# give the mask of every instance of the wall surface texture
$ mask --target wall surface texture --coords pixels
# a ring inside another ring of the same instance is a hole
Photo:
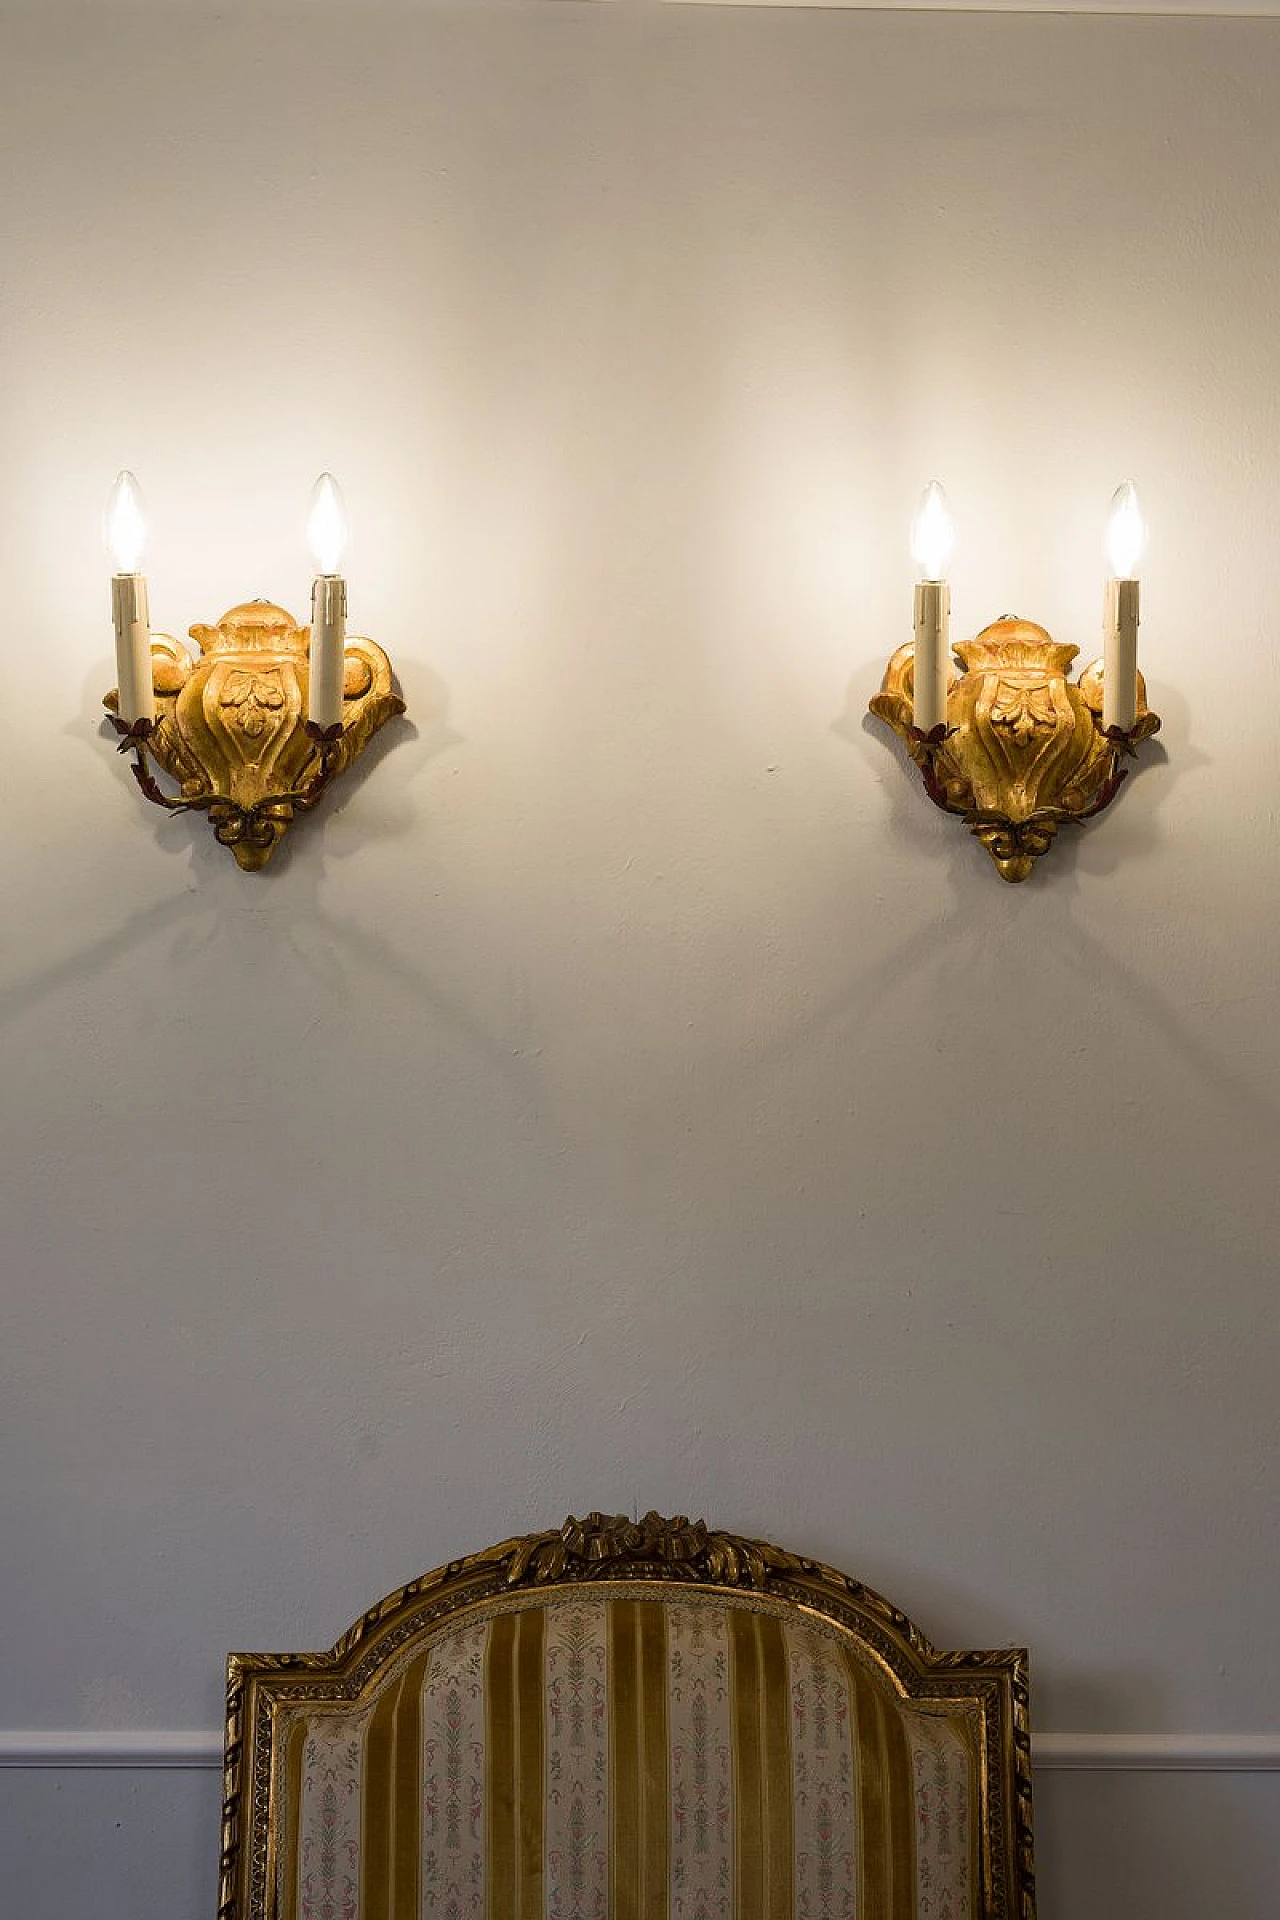
[[[1275,539],[1280,517],[1279,23],[577,4],[37,10],[0,4],[0,576],[4,581],[3,1235],[0,1748],[36,1732],[216,1730],[226,1649],[327,1645],[373,1597],[439,1560],[585,1508],[686,1510],[817,1553],[890,1593],[943,1645],[1028,1643],[1045,1735],[1276,1733],[1278,1087]],[[410,716],[261,877],[242,875],[201,824],[146,808],[98,720],[113,673],[100,501],[122,465],[150,494],[152,618],[174,632],[260,593],[306,613],[305,498],[322,466],[341,476],[352,514],[351,621],[393,651]],[[960,522],[952,605],[962,634],[1013,608],[1096,651],[1105,505],[1132,472],[1152,522],[1141,653],[1164,731],[1113,810],[1015,889],[923,797],[865,705],[911,619],[906,527],[923,481],[938,474]],[[1039,1798],[1043,1920],[1260,1920],[1280,1906],[1280,1773],[1044,1773]],[[214,1774],[0,1770],[0,1853],[23,1920],[209,1920],[216,1899]]]

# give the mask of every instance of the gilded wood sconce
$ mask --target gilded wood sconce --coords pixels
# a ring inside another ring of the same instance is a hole
[[[146,799],[170,812],[203,811],[243,871],[260,871],[299,812],[306,812],[356,759],[385,721],[404,711],[387,655],[371,641],[346,634],[346,583],[337,570],[346,536],[341,498],[330,475],[318,480],[308,529],[320,569],[313,589],[313,625],[302,628],[284,608],[263,600],[238,605],[213,626],[195,625],[189,631],[201,650],[197,659],[176,639],[150,629],[145,578],[138,570],[144,534],[140,498],[131,474],[120,474],[108,502],[107,542],[117,565],[112,589],[119,685],[103,700],[121,737],[120,752],[133,750],[133,772]],[[166,793],[154,775],[152,762],[177,782],[177,794]]]
[[[916,587],[915,639],[895,651],[869,709],[901,737],[921,771],[927,796],[940,808],[959,817],[986,849],[1005,881],[1024,881],[1064,825],[1079,825],[1100,813],[1114,798],[1127,773],[1122,761],[1160,728],[1160,718],[1147,708],[1144,682],[1137,670],[1138,585],[1136,572],[1145,533],[1131,484],[1118,490],[1107,535],[1111,569],[1106,591],[1105,653],[1072,683],[1068,676],[1079,649],[1054,641],[1044,627],[1009,617],[985,628],[976,638],[947,646],[949,595],[943,575],[951,544],[951,526],[942,492],[934,482],[924,495],[912,543],[925,576]]]

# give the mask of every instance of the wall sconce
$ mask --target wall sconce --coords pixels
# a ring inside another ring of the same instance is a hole
[[[934,804],[961,818],[989,853],[1004,880],[1022,882],[1065,824],[1081,824],[1108,806],[1127,774],[1120,761],[1160,728],[1160,718],[1148,709],[1136,651],[1139,601],[1138,567],[1147,536],[1134,487],[1127,481],[1114,496],[1105,542],[1109,565],[1104,607],[1104,654],[1073,683],[1066,677],[1079,649],[1055,642],[1044,628],[1016,618],[1002,618],[971,639],[948,646],[949,596],[945,570],[953,544],[953,527],[942,488],[933,481],[925,491],[912,531],[912,551],[921,575],[915,590],[915,638],[894,652],[870,709],[904,740]]]
[[[339,571],[348,533],[341,495],[333,476],[323,474],[313,492],[307,532],[316,564],[310,628],[300,627],[282,607],[260,600],[233,607],[215,626],[195,625],[188,630],[202,650],[196,660],[182,642],[150,628],[146,579],[139,569],[147,532],[140,491],[132,473],[121,472],[109,493],[103,532],[114,566],[112,600],[119,685],[104,698],[124,751],[135,753],[132,770],[145,797],[170,812],[202,811],[243,870],[263,868],[297,813],[311,809],[386,721],[405,710],[393,687],[390,659],[375,643],[346,633],[346,583]],[[176,797],[163,791],[150,764],[156,763],[179,784]]]

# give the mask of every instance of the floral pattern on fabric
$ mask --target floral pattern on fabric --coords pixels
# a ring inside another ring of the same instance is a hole
[[[724,1608],[673,1604],[667,1608],[669,1656],[668,1706],[671,1825],[670,1846],[672,1920],[731,1920],[733,1896],[733,1772],[728,1631]]]
[[[500,1606],[488,1617],[433,1638],[421,1695],[421,1920],[484,1920],[499,1891],[487,1854],[494,1796],[488,1715],[497,1711],[489,1668],[493,1620],[536,1607],[544,1614],[540,1676],[533,1656],[523,1710],[542,1720],[540,1764],[516,1775],[518,1793],[542,1797],[538,1807],[522,1803],[523,1831],[542,1830],[540,1920],[611,1920],[612,1823],[621,1804],[614,1767],[641,1765],[640,1747],[621,1742],[610,1698],[612,1607],[634,1604],[636,1595],[625,1588],[613,1595],[583,1590]],[[731,1653],[736,1601],[716,1596],[665,1599],[666,1709],[665,1792],[660,1732],[648,1759],[654,1775],[644,1790],[651,1821],[665,1817],[668,1829],[651,1857],[668,1861],[667,1920],[732,1920],[753,1808],[739,1806],[734,1730],[744,1724]],[[835,1630],[765,1601],[740,1607],[782,1620],[792,1797],[790,1920],[867,1920],[860,1887],[864,1865],[859,1826],[872,1799],[860,1771],[876,1750],[857,1740],[852,1699],[863,1668],[852,1668],[847,1643]],[[908,1872],[895,1888],[893,1913],[917,1920],[978,1920],[976,1726],[960,1707],[898,1703],[885,1691],[885,1711],[902,1715],[890,1790]],[[371,1716],[405,1674],[403,1658],[376,1698],[347,1713],[315,1713],[289,1749],[298,1784],[296,1878],[285,1909],[296,1920],[384,1920],[361,1889],[363,1797]],[[645,1685],[661,1684],[661,1641],[653,1635]],[[365,1880],[376,1878],[371,1854],[365,1857]],[[417,1738],[419,1701],[414,1694],[412,1724]]]
[[[485,1766],[486,1762],[484,1668],[490,1625],[484,1622],[443,1637],[434,1648],[423,1700],[422,1912],[425,1920],[485,1920]]]
[[[607,1920],[609,1901],[609,1853],[610,1825],[607,1612],[597,1604],[571,1604],[548,1609],[545,1645],[546,1772],[544,1829],[546,1920]]]
[[[943,1719],[915,1713],[908,1717],[915,1787],[917,1920],[972,1920],[971,1847],[967,1749],[963,1737]]]
[[[857,1907],[857,1870],[850,1707],[847,1671],[837,1649],[816,1633],[792,1630],[788,1635],[793,1782],[794,1890],[796,1920],[854,1920]]]
[[[299,1815],[299,1920],[356,1920],[358,1905],[363,1759],[361,1729],[348,1720],[320,1720],[309,1726],[304,1744]]]

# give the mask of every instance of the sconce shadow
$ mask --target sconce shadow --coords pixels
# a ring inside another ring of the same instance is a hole
[[[288,942],[291,962],[338,993],[347,990],[347,977],[337,956],[344,955],[351,974],[377,973],[460,1035],[509,1079],[521,1078],[520,1059],[380,935],[321,906],[318,896],[326,858],[356,852],[355,844],[341,851],[322,843],[319,831],[333,795],[282,844],[268,874],[242,874],[199,815],[164,816],[131,791],[129,798],[148,819],[154,845],[170,860],[187,853],[180,891],[130,914],[124,922],[0,993],[0,1028],[81,978],[116,964],[133,951],[153,948],[158,938],[172,932],[171,961],[182,966],[223,940],[243,964],[259,960],[265,939]],[[390,752],[413,748],[420,769],[462,739],[448,724],[448,697],[443,681],[428,670],[416,670],[409,695],[422,722],[420,727],[399,722],[381,731],[352,772],[348,791],[355,791]],[[62,731],[96,753],[119,744],[100,707],[100,691],[113,681],[110,663],[87,674],[81,712]],[[408,801],[389,819],[380,820],[378,838],[410,832],[418,813]],[[134,788],[122,758],[107,770]]]
[[[946,954],[949,972],[959,980],[981,974],[1000,977],[1009,970],[1009,915],[1020,910],[1006,898],[1010,891],[980,869],[958,885],[954,872],[947,875],[953,899],[940,918],[931,904],[927,930],[915,927],[886,953],[851,976],[838,993],[758,1049],[755,1058],[761,1068],[794,1051],[797,1045],[824,1046],[850,1024],[865,1028],[917,976]],[[1078,991],[1081,979],[1105,981],[1109,997],[1130,1008],[1136,1030],[1156,1037],[1206,1087],[1215,1092],[1236,1123],[1246,1122],[1266,1137],[1280,1139],[1280,1105],[1222,1062],[1181,1020],[1140,974],[1079,924],[1073,910],[1078,893],[1073,858],[1060,868],[1058,886],[1042,890],[1039,950]],[[977,911],[976,891],[997,886],[1005,910],[989,916]],[[1045,992],[1044,966],[1036,961],[1036,981]],[[972,859],[976,850],[967,844],[961,849]]]
[[[1174,751],[1171,757],[1158,738],[1142,745],[1143,766],[1118,794],[1115,807],[1129,806],[1124,848],[1117,850],[1103,820],[1060,835],[1040,871],[1020,888],[1010,888],[988,872],[982,852],[966,831],[955,831],[946,876],[953,898],[941,918],[931,918],[926,938],[916,927],[886,954],[853,976],[839,993],[759,1054],[762,1062],[795,1045],[798,1034],[817,1044],[851,1017],[863,1021],[945,950],[958,977],[1009,966],[1009,917],[1028,909],[1039,917],[1042,951],[1069,978],[1106,979],[1108,994],[1127,1003],[1138,1021],[1231,1109],[1270,1136],[1280,1132],[1280,1106],[1228,1067],[1180,1020],[1170,1006],[1118,953],[1106,948],[1078,920],[1079,874],[1106,875],[1159,846],[1163,838],[1157,816],[1171,792],[1171,779],[1197,772],[1213,762],[1189,741],[1190,710],[1186,702],[1161,687],[1157,698]],[[919,771],[896,736],[890,735],[865,708],[880,676],[873,667],[851,678],[844,710],[832,723],[832,731],[855,747],[868,740],[897,759],[905,778],[887,783],[891,816],[885,828],[912,857],[937,859],[937,845],[926,824],[936,811],[922,791]],[[989,913],[980,912],[979,891],[995,894]],[[1144,792],[1144,813],[1132,806],[1135,790]],[[958,830],[958,819],[940,823]]]

